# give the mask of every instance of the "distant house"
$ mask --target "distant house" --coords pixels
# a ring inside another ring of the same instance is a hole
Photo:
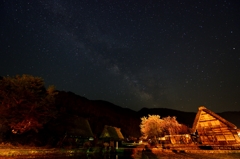
[[[192,127],[193,132],[197,133],[200,139],[200,142],[204,145],[226,145],[240,143],[240,139],[238,133],[237,127],[233,124],[203,106],[200,106],[195,118],[193,125],[193,129]]]
[[[59,121],[60,125],[56,129],[62,138],[60,140],[58,144],[58,146],[67,146],[76,147],[83,146],[83,144],[89,141],[94,139],[94,136],[88,120],[85,119],[81,117],[75,116],[65,116],[65,117],[60,120],[62,121]]]
[[[118,147],[118,142],[124,140],[124,138],[121,132],[121,129],[116,127],[105,125],[103,130],[99,138],[106,142],[109,142],[110,145],[108,146],[116,147],[117,150]]]

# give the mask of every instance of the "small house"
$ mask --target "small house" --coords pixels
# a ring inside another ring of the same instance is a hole
[[[61,136],[61,138],[58,143],[58,146],[63,147],[61,146],[78,147],[82,147],[85,143],[89,148],[90,144],[91,146],[90,141],[94,139],[94,136],[88,120],[78,116],[74,115],[64,115],[66,116],[62,117],[60,121],[57,121],[57,125],[56,123],[55,128],[56,126],[55,131],[57,132],[58,136]]]
[[[118,142],[124,140],[124,138],[121,132],[121,129],[116,127],[105,125],[103,130],[100,136],[100,140],[101,139],[105,142],[109,142],[109,146],[112,147],[116,147],[114,148],[118,149]]]

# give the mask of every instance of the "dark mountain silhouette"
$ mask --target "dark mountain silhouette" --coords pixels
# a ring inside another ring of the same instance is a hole
[[[99,136],[104,127],[104,125],[108,125],[117,127],[121,128],[122,133],[126,137],[131,136],[140,137],[141,135],[139,126],[141,121],[141,117],[151,115],[160,115],[161,118],[169,116],[176,116],[178,122],[187,126],[191,128],[197,112],[186,112],[165,108],[143,108],[139,111],[135,111],[127,108],[123,108],[106,101],[98,100],[88,100],[88,99],[75,94],[71,92],[60,91],[56,99],[56,104],[58,109],[62,112],[66,112],[70,114],[77,115],[88,119],[93,131],[96,136]],[[225,112],[221,113],[216,113],[224,118],[239,127],[240,120],[239,115],[240,117],[240,112]]]
[[[228,111],[227,112],[217,113],[219,115],[230,122],[237,126],[238,130],[240,127],[240,111],[230,111],[232,112]]]
[[[104,127],[104,125],[108,125],[117,127],[121,128],[121,130],[124,136],[140,136],[139,123],[140,125],[140,118],[137,112],[127,108],[123,108],[119,106],[113,104],[106,101],[98,100],[89,100],[83,97],[77,95],[71,92],[68,92],[60,91],[57,96],[56,99],[56,106],[58,109],[60,113],[66,113],[79,116],[88,119],[89,122],[91,126],[93,132],[96,136],[100,136],[101,133]]]

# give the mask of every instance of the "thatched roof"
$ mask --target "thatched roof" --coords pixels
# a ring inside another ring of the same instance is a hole
[[[203,106],[200,106],[195,118],[193,125],[193,129],[192,127],[193,132],[195,132],[197,127],[197,125],[199,121],[201,112],[204,111],[204,112],[209,114],[217,119],[228,126],[228,127],[233,129],[237,129],[237,127],[233,124],[220,116],[210,110]]]
[[[119,140],[123,140],[124,138],[120,130],[120,128],[110,126],[106,125],[105,125],[101,135],[100,136],[101,139],[106,139]]]
[[[95,136],[93,134],[89,123],[86,119],[76,116],[70,119],[73,121],[70,121],[68,127],[67,125],[67,130],[66,130],[68,135],[76,136],[87,137],[91,137]]]
[[[85,119],[81,117],[74,115],[64,114],[60,119],[56,121],[55,125],[53,125],[53,129],[55,130],[57,134],[62,135],[63,135],[66,133],[68,134],[66,135],[73,136],[81,137],[85,138],[94,137],[89,123],[88,120]]]

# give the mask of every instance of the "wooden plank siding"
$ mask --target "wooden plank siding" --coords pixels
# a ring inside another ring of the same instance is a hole
[[[202,106],[203,107],[199,107],[199,110],[196,116],[193,126],[193,131],[195,132],[197,131],[200,138],[202,144],[205,145],[222,145],[235,144],[240,143],[240,139],[237,132],[237,127],[233,124],[227,121],[218,115],[213,112]]]

